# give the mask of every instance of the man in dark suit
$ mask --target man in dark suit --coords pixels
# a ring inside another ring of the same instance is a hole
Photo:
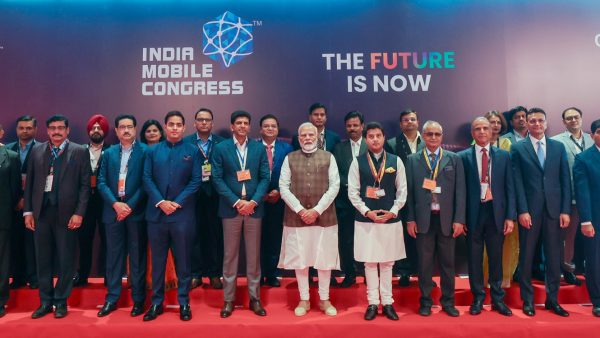
[[[340,179],[340,189],[335,201],[338,224],[338,240],[341,269],[345,276],[340,286],[346,288],[356,283],[356,262],[354,258],[354,232],[355,210],[348,197],[348,173],[353,160],[358,156],[363,154],[367,151],[367,146],[362,137],[364,126],[364,118],[363,114],[357,111],[350,111],[344,118],[348,138],[349,139],[337,144],[333,152],[338,167]]]
[[[248,133],[250,129],[251,115],[245,111],[236,111],[231,114],[231,129],[233,137],[220,143],[215,147],[212,162],[212,172],[213,184],[219,196],[219,215],[222,219],[224,236],[224,258],[223,262],[224,296],[224,305],[220,313],[221,318],[229,317],[233,313],[236,289],[240,243],[241,236],[243,231],[246,253],[246,271],[250,301],[249,307],[256,315],[265,316],[266,312],[260,302],[260,279],[261,275],[260,260],[261,222],[264,213],[263,208],[263,198],[267,192],[270,177],[269,172],[269,165],[265,148],[261,143],[248,138]]]
[[[33,232],[25,228],[22,215],[23,211],[23,198],[18,203],[16,210],[16,215],[13,219],[15,225],[11,232],[11,269],[13,280],[10,286],[12,288],[18,288],[29,283],[29,287],[33,289],[38,288],[38,283],[36,269],[35,252],[33,236]],[[34,117],[27,115],[17,118],[17,123],[16,132],[18,141],[6,145],[8,149],[18,153],[21,165],[21,186],[23,191],[25,185],[26,177],[27,163],[31,148],[36,144],[35,137],[37,130],[37,121]]]
[[[202,285],[202,275],[208,277],[211,287],[215,289],[222,289],[223,285],[221,281],[223,254],[223,233],[221,221],[216,212],[218,208],[218,199],[211,182],[211,174],[212,170],[210,162],[214,147],[225,139],[212,133],[213,121],[213,112],[207,108],[200,108],[195,115],[195,122],[196,132],[184,138],[184,141],[192,144],[197,148],[200,155],[202,166],[202,184],[196,195],[196,235],[193,243],[191,260],[192,264],[192,278],[191,287],[195,288]]]
[[[462,160],[454,153],[442,149],[441,145],[443,132],[440,123],[433,121],[427,121],[422,128],[426,147],[423,151],[413,154],[408,157],[406,169],[408,190],[408,211],[407,220],[408,234],[416,239],[418,254],[419,286],[421,293],[419,314],[423,316],[430,316],[433,302],[430,294],[433,286],[432,273],[435,255],[439,259],[442,295],[440,302],[444,312],[453,317],[459,316],[459,312],[454,305],[455,273],[455,238],[465,233],[465,212],[466,190]]]
[[[333,152],[336,144],[340,142],[340,138],[337,133],[325,128],[325,126],[327,119],[327,108],[322,103],[315,103],[309,107],[309,122],[316,126],[318,131],[317,144],[318,148],[326,151]],[[297,134],[292,137],[292,146],[295,151],[301,148],[300,144],[298,140],[298,136]]]
[[[575,186],[576,198],[581,224],[581,230],[584,236],[585,250],[586,285],[593,307],[592,312],[594,316],[600,317],[600,236],[595,235],[595,228],[600,222],[600,199],[597,195],[600,190],[600,120],[595,120],[591,125],[591,131],[594,145],[581,153],[575,156],[573,171]],[[578,226],[578,224],[573,224],[570,226]]]
[[[0,146],[0,246],[0,317],[4,316],[6,312],[5,307],[9,297],[10,255],[10,241],[13,224],[14,210],[18,203],[22,193],[20,172],[21,166],[18,154],[10,150],[5,146]]]
[[[31,151],[27,169],[27,177],[24,195],[24,222],[26,227],[34,232],[37,266],[41,306],[32,313],[32,319],[40,318],[53,311],[52,305],[56,306],[54,318],[64,318],[67,314],[67,301],[72,289],[78,236],[76,230],[80,228],[90,194],[90,180],[89,153],[84,146],[71,142],[67,138],[69,134],[69,126],[68,119],[61,115],[53,115],[46,122],[49,141],[36,144]],[[53,273],[55,269],[59,278],[54,286],[53,282]],[[55,257],[58,263],[57,268],[53,269],[53,264]]]
[[[180,320],[189,321],[192,317],[189,295],[191,283],[191,252],[195,229],[195,195],[201,184],[202,179],[200,153],[193,144],[183,141],[183,134],[185,130],[185,119],[182,113],[178,111],[170,111],[165,117],[166,140],[149,148],[146,154],[143,177],[143,184],[148,197],[146,216],[152,263],[152,305],[143,317],[143,321],[152,321],[163,312],[166,261],[169,247],[173,253],[178,283],[178,301],[180,305]]]
[[[386,141],[384,148],[387,151],[398,156],[405,165],[409,155],[421,151],[425,145],[418,130],[419,126],[418,113],[410,108],[400,113],[400,125],[401,133],[397,136]],[[417,264],[418,266],[416,243],[414,238],[408,235],[407,231],[407,227],[403,227],[406,258],[397,261],[394,267],[394,272],[400,275],[398,283],[400,287],[408,287],[410,284],[410,276],[417,273]],[[401,210],[401,218],[403,223],[406,224],[407,206],[405,205]]]
[[[272,287],[280,287],[280,282],[277,278],[277,266],[281,249],[281,243],[282,239],[284,210],[285,204],[280,197],[279,182],[281,167],[284,160],[288,153],[292,151],[291,145],[277,139],[279,128],[279,122],[276,116],[272,114],[266,114],[260,120],[260,129],[261,141],[265,148],[271,174],[267,193],[264,198],[264,215],[262,220],[261,251],[261,272],[262,270],[261,282]]]
[[[102,219],[106,232],[106,271],[107,293],[104,305],[98,313],[98,317],[106,316],[117,308],[117,303],[120,297],[122,288],[122,278],[126,270],[126,260],[129,256],[131,293],[134,303],[131,313],[132,317],[143,314],[146,291],[145,282],[147,255],[147,235],[144,219],[145,201],[142,183],[143,168],[147,146],[135,140],[137,123],[135,117],[131,115],[118,115],[115,120],[115,132],[120,142],[105,151],[98,175],[98,191],[104,201]]]
[[[527,121],[529,136],[524,140],[511,146],[511,156],[514,172],[517,202],[518,221],[521,226],[519,231],[520,247],[520,282],[521,298],[523,302],[523,312],[528,316],[535,316],[533,287],[531,283],[531,272],[538,239],[542,238],[546,265],[546,308],[561,316],[570,315],[558,303],[557,299],[560,282],[560,263],[561,229],[569,226],[569,216],[571,205],[571,181],[566,151],[562,143],[545,137],[546,123],[546,114],[541,108],[532,108],[527,113]]]
[[[512,175],[512,169],[508,152],[490,145],[491,131],[490,122],[484,117],[478,117],[472,123],[471,128],[475,145],[458,153],[462,160],[465,173],[467,192],[467,239],[470,287],[473,295],[473,302],[469,310],[470,314],[477,315],[481,313],[486,293],[484,289],[482,268],[483,260],[484,242],[488,254],[489,278],[490,292],[492,300],[492,309],[506,316],[511,316],[512,312],[503,301],[505,293],[502,287],[502,252],[504,236],[512,232],[514,227],[513,221],[516,217],[514,186]]]

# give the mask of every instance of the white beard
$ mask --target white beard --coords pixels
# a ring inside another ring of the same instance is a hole
[[[311,153],[317,150],[317,143],[315,142],[316,143],[308,144],[309,143],[301,145],[302,151],[306,153]]]

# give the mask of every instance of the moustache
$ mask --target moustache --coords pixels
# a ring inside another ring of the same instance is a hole
[[[60,134],[52,134],[52,137],[59,136],[57,137],[61,137],[64,135]]]
[[[131,136],[131,134],[127,133],[125,133],[124,136]]]

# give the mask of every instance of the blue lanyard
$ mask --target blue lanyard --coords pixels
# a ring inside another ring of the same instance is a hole
[[[236,152],[240,161],[240,165],[242,170],[245,170],[246,160],[245,162],[247,155],[247,144],[246,147],[244,150],[244,155],[241,154],[238,147],[236,145]]]

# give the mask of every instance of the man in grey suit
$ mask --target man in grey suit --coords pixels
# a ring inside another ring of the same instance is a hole
[[[526,121],[526,117],[527,109],[522,106],[517,106],[509,111],[508,115],[508,119],[510,122],[512,127],[512,131],[505,134],[500,138],[505,138],[510,140],[511,144],[514,144],[526,138],[528,131]]]
[[[535,316],[533,287],[531,283],[532,266],[538,240],[542,239],[546,263],[546,300],[545,307],[558,315],[566,317],[570,314],[558,304],[558,293],[560,282],[560,264],[561,228],[569,227],[569,215],[571,208],[571,181],[566,151],[562,143],[545,137],[546,123],[546,115],[543,109],[533,108],[527,112],[527,120],[529,135],[524,141],[511,145],[511,157],[514,171],[517,202],[518,221],[521,226],[519,231],[520,245],[520,285],[524,314],[528,316]]]
[[[593,141],[590,135],[582,131],[582,112],[578,108],[572,107],[564,110],[562,114],[563,123],[567,130],[551,138],[560,142],[565,146],[572,180],[572,170],[574,162],[575,156],[593,145]],[[575,250],[575,241],[579,220],[579,215],[575,201],[574,191],[572,188],[572,200],[570,216],[571,225],[561,231],[561,238],[564,244],[561,247],[561,269],[566,283],[581,286],[581,281],[577,279],[574,273],[576,267],[573,261]]]
[[[465,213],[466,191],[465,179],[462,160],[457,154],[442,149],[441,145],[443,133],[441,124],[434,121],[428,121],[424,124],[422,133],[425,141],[426,147],[423,151],[410,155],[407,160],[406,168],[408,192],[408,211],[407,220],[408,234],[416,239],[418,254],[419,286],[421,293],[419,314],[423,316],[430,316],[433,302],[430,294],[433,286],[432,275],[435,254],[439,259],[442,294],[441,300],[442,310],[452,317],[459,317],[459,312],[454,305],[455,272],[454,264],[455,250],[455,238],[465,233],[466,217]]]
[[[56,306],[54,318],[64,318],[67,314],[67,300],[72,290],[78,237],[76,230],[80,228],[90,193],[90,159],[88,150],[83,146],[69,141],[69,120],[61,115],[53,115],[46,122],[49,141],[36,144],[31,152],[27,168],[27,177],[24,195],[24,222],[26,227],[34,232],[38,279],[41,304],[39,308],[33,312],[32,319],[40,318],[53,311],[52,305]],[[53,264],[55,257],[59,263],[56,269],[58,278],[55,286],[53,283]]]

